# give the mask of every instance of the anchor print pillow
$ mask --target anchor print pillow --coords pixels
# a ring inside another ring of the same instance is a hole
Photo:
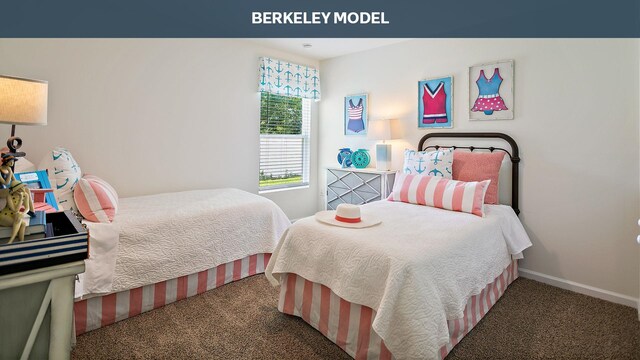
[[[439,148],[441,149],[430,151],[418,151],[407,149],[405,150],[404,157],[403,171],[405,174],[433,176],[451,179],[453,170],[453,148]]]
[[[73,191],[75,187],[82,175],[81,169],[69,151],[60,147],[58,147],[47,153],[39,165],[38,169],[46,169],[48,174],[51,186],[53,189],[55,197],[59,205],[65,210],[70,210],[79,213],[73,197]]]

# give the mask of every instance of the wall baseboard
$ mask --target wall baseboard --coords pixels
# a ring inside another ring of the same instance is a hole
[[[518,272],[522,277],[534,280],[567,290],[605,300],[638,309],[640,319],[640,299],[606,290],[583,284],[560,278],[548,275],[519,267]]]

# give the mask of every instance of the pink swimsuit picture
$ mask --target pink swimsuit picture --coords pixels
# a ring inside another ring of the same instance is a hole
[[[479,94],[471,110],[475,112],[483,112],[487,115],[492,115],[494,111],[508,110],[502,98],[499,93],[499,89],[504,79],[500,76],[499,69],[496,67],[491,78],[487,79],[484,70],[480,70],[480,75],[476,81],[477,87],[478,85]]]

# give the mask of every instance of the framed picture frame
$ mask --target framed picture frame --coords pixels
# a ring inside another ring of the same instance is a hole
[[[469,67],[469,120],[510,120],[514,118],[514,60],[504,60]]]
[[[453,128],[453,76],[440,77],[423,80],[418,82],[418,128]]]
[[[349,95],[344,98],[344,135],[366,135],[368,126],[368,94],[364,93],[363,94]]]

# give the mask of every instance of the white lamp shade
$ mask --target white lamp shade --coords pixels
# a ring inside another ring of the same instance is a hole
[[[47,125],[48,88],[48,83],[45,81],[18,78],[0,75],[0,123],[4,123],[16,125]]]
[[[367,135],[369,139],[378,140],[392,140],[391,127],[391,120],[387,119],[383,119],[381,120],[373,120],[369,122],[369,126],[367,130]]]

